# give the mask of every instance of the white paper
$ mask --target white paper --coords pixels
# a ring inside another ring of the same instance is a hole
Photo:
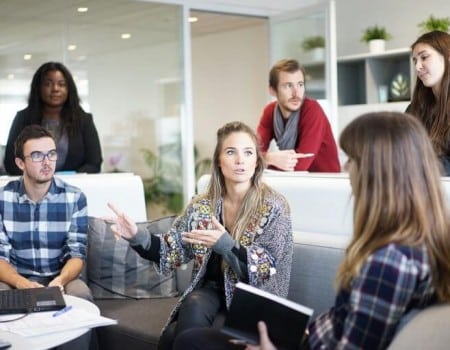
[[[53,317],[54,312],[40,312],[32,313],[19,320],[5,323],[0,323],[0,329],[21,335],[27,337],[38,336],[56,332],[84,328],[91,328],[117,324],[116,320],[97,315],[74,306],[72,309],[56,317]]]

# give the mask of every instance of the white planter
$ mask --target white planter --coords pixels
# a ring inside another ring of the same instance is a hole
[[[317,61],[321,62],[324,61],[325,57],[325,49],[323,48],[313,48],[315,49],[311,50],[311,61]]]
[[[385,40],[381,39],[375,39],[369,41],[369,49],[370,53],[380,53],[385,51]]]

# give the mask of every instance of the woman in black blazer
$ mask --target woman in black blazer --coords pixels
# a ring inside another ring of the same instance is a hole
[[[10,175],[22,175],[15,163],[14,143],[19,133],[26,125],[37,124],[44,126],[53,133],[57,142],[58,160],[56,166],[56,171],[72,171],[90,173],[96,173],[100,172],[102,160],[102,153],[98,134],[91,114],[85,112],[80,105],[80,101],[74,80],[70,72],[63,64],[56,62],[47,62],[42,65],[33,76],[27,108],[17,113],[11,126],[5,151],[4,164],[6,172]]]

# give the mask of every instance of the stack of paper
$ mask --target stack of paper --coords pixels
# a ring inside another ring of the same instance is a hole
[[[91,328],[117,324],[117,321],[112,319],[97,315],[79,308],[75,307],[66,312],[54,317],[54,312],[40,312],[32,313],[21,319],[6,323],[0,323],[0,329],[6,331],[12,332],[27,337],[38,336],[61,331],[65,331],[83,328]]]

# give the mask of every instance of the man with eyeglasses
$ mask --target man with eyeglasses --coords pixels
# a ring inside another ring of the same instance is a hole
[[[274,64],[269,74],[269,93],[277,99],[265,107],[257,128],[260,149],[263,153],[267,166],[284,171],[336,172],[341,172],[336,143],[327,117],[318,102],[305,95],[305,70],[296,60],[288,59],[283,59]],[[276,147],[270,147],[273,139],[276,143]]]
[[[92,295],[86,284],[79,278],[86,258],[88,218],[87,213],[87,201],[85,195],[77,188],[68,184],[54,176],[57,153],[54,139],[51,133],[39,125],[31,125],[24,128],[15,141],[15,162],[24,174],[19,179],[11,181],[0,190],[0,289],[16,288],[21,289],[48,286],[58,286],[63,292],[92,301]]]

